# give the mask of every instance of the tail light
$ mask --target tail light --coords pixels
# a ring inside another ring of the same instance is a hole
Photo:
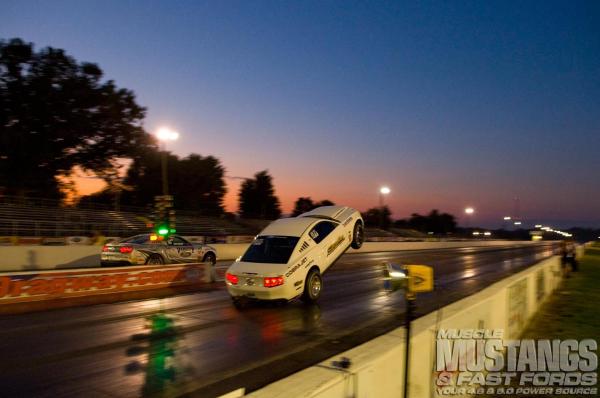
[[[226,273],[226,280],[232,284],[235,285],[237,285],[239,281],[239,278],[235,275],[228,273]]]
[[[133,247],[129,246],[123,246],[119,248],[120,253],[131,253],[133,251]]]
[[[102,248],[102,252],[107,252],[109,251],[109,247],[106,245],[105,244]]]
[[[284,284],[284,280],[283,276],[279,276],[275,277],[265,277],[263,282],[263,286],[266,287],[274,287],[279,286]]]

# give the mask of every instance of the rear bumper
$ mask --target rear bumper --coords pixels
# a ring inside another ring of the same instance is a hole
[[[136,264],[132,264],[128,261],[124,260],[101,260],[100,264],[102,268],[103,267],[108,267],[125,266],[129,266],[134,265]]]
[[[126,254],[110,252],[109,253],[103,252],[100,256],[100,260],[101,266],[113,266],[136,265],[140,265],[145,263],[145,259],[140,257],[135,253]]]
[[[280,286],[271,288],[257,287],[250,288],[246,287],[239,287],[227,284],[227,288],[230,295],[235,298],[239,298],[243,297],[260,300],[290,300],[298,296],[302,292],[297,292],[285,286]]]

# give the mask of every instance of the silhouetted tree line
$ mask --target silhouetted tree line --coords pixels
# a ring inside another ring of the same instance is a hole
[[[59,199],[62,195],[57,176],[69,173],[75,165],[85,170],[93,170],[99,175],[110,175],[114,166],[112,161],[117,158],[134,158],[154,147],[153,139],[141,128],[146,109],[136,104],[133,92],[116,86],[112,80],[103,80],[103,72],[96,64],[76,61],[62,50],[49,47],[36,52],[31,44],[17,38],[0,42],[0,186],[5,194],[24,196],[32,195]]]
[[[275,219],[281,216],[280,204],[279,200],[275,195],[274,188],[271,177],[266,170],[255,174],[254,178],[247,179],[242,183],[239,194],[239,208],[240,216],[244,218]]]
[[[87,171],[92,171],[107,182],[107,188],[101,192],[81,198],[80,202],[146,206],[153,205],[155,195],[161,195],[161,155],[154,138],[144,130],[142,124],[147,109],[137,104],[133,91],[117,87],[113,81],[103,79],[103,72],[97,64],[76,61],[62,50],[50,47],[35,51],[33,45],[18,38],[0,42],[0,194],[61,199],[64,195],[64,189],[58,177],[69,175],[75,166]],[[223,214],[223,198],[226,192],[224,179],[225,169],[219,160],[212,156],[193,154],[183,158],[168,154],[169,191],[175,198],[174,207],[214,215]],[[277,219],[281,214],[280,203],[275,194],[272,178],[267,171],[261,171],[242,183],[239,194],[239,212],[243,218]],[[409,219],[392,222],[389,207],[368,209],[364,216],[367,225],[388,228],[392,226],[442,233],[455,231],[456,223],[453,216],[435,210],[425,217],[414,213]],[[296,201],[292,216],[298,215],[319,206],[334,205],[329,199],[314,203],[310,197],[301,197]],[[120,177],[119,169],[127,162],[131,163],[124,177]]]
[[[362,213],[363,219],[365,222],[365,226],[370,227],[375,227],[387,230],[392,225],[391,212],[388,206],[382,206],[369,209],[366,212]]]
[[[427,215],[421,215],[414,212],[409,218],[392,221],[390,209],[386,206],[372,208],[363,213],[363,217],[365,221],[365,225],[369,227],[377,227],[388,230],[391,227],[406,229],[412,229],[423,232],[432,232],[436,234],[444,234],[456,232],[457,224],[456,220],[453,215],[446,213],[441,213],[437,210],[433,210]]]
[[[154,138],[144,130],[142,125],[146,109],[136,103],[134,92],[116,86],[112,80],[104,80],[102,71],[97,64],[76,61],[62,50],[50,47],[35,51],[33,45],[18,38],[0,42],[0,194],[61,199],[65,197],[65,183],[58,177],[70,175],[74,167],[93,172],[107,182],[107,188],[100,192],[81,198],[79,202],[137,206],[153,205],[155,195],[161,195],[161,155]],[[215,215],[223,213],[223,198],[226,191],[223,166],[216,157],[193,154],[183,158],[168,154],[169,191],[174,197],[175,208],[198,211]],[[281,214],[279,201],[275,195],[271,176],[264,170],[243,183],[239,195],[241,216],[256,218],[277,218]],[[120,177],[119,171],[128,162],[129,166],[125,177]]]
[[[322,206],[331,206],[335,204],[331,201],[326,199],[321,201],[315,202],[309,197],[301,197],[296,200],[293,211],[291,215],[293,218],[301,214]]]
[[[453,215],[446,213],[440,213],[438,210],[434,209],[427,215],[422,215],[415,213],[412,214],[410,218],[394,221],[394,227],[401,228],[413,229],[424,232],[432,232],[436,234],[444,234],[456,232],[457,223],[455,218]]]
[[[168,158],[168,169],[169,191],[174,197],[174,207],[178,209],[193,210],[206,215],[219,215],[223,213],[223,198],[226,192],[224,177],[225,170],[218,159],[212,156],[203,156],[196,154],[191,154],[183,158],[169,153]],[[120,182],[109,182],[109,186],[101,192],[83,197],[79,202],[83,204],[94,203],[113,203],[116,194],[120,196],[119,203],[123,205],[139,207],[153,205],[155,195],[162,195],[161,175],[161,153],[155,150],[148,150],[133,161],[127,171],[125,178]]]

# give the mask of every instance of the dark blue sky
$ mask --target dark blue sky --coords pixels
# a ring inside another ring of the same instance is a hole
[[[467,204],[477,208],[474,223],[498,226],[503,215],[513,215],[517,196],[523,220],[566,226],[573,224],[600,226],[600,1],[532,2],[357,2],[217,1],[213,2],[53,1],[3,1],[0,28],[1,38],[20,37],[39,46],[62,47],[79,60],[98,62],[109,78],[137,93],[140,104],[148,107],[146,126],[150,132],[165,124],[180,130],[182,138],[171,149],[182,155],[193,152],[221,157],[231,176],[248,176],[266,167],[274,175],[277,191],[287,211],[296,197],[328,198],[363,209],[378,203],[378,186],[388,183],[393,191],[386,200],[397,218],[436,208],[459,215]],[[229,209],[235,210],[236,181],[230,180]]]

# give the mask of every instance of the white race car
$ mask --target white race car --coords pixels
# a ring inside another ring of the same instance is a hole
[[[246,299],[269,300],[283,300],[288,301],[298,297],[309,303],[315,302],[320,296],[323,284],[321,275],[351,246],[356,249],[360,248],[364,240],[364,223],[360,213],[352,208],[340,206],[324,206],[292,218],[283,218],[275,221],[265,228],[253,241],[243,256],[237,259],[226,272],[226,285],[236,307],[241,306]]]

